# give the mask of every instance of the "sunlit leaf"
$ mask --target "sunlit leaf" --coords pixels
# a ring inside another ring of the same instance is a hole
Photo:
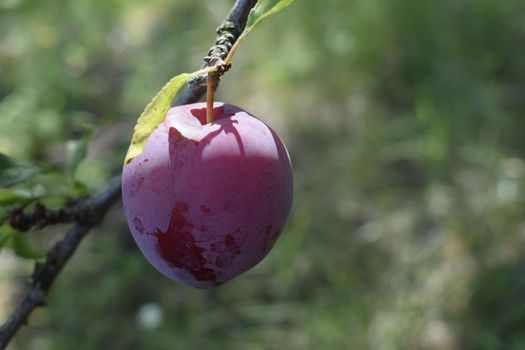
[[[211,69],[204,69],[191,73],[183,73],[171,79],[157,94],[146,107],[142,114],[137,120],[129,149],[125,158],[125,163],[129,162],[134,158],[142,153],[148,138],[155,129],[163,120],[175,96],[182,86],[191,78],[207,73]]]
[[[4,154],[0,152],[0,187],[9,187],[26,180],[39,173],[42,169],[34,165],[15,159]]]
[[[36,185],[35,187],[29,188],[3,189],[0,189],[0,207],[4,206],[8,206],[14,204],[19,204],[27,200],[33,200],[42,197],[48,193],[45,188],[40,185]]]
[[[245,29],[242,35],[244,36],[249,33],[252,29],[264,19],[273,14],[281,10],[289,5],[295,1],[293,0],[259,0],[254,8],[250,11]]]
[[[226,63],[230,63],[233,56],[240,44],[256,25],[260,23],[264,19],[290,5],[290,4],[296,0],[259,0],[255,6],[253,7],[248,16],[246,27],[237,40],[237,41],[232,49],[229,53],[225,60]]]
[[[0,207],[3,207],[11,205],[16,203],[23,199],[30,197],[30,191],[22,190],[0,190]]]

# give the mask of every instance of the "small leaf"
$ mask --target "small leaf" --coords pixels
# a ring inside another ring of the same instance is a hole
[[[5,224],[0,226],[0,248],[7,246],[11,243],[11,238],[18,233],[7,224]]]
[[[75,173],[79,165],[85,158],[87,154],[87,148],[89,137],[85,136],[80,139],[76,140],[72,140],[68,141],[66,147],[67,151],[66,172],[69,178],[74,179]]]
[[[9,187],[26,180],[39,173],[42,169],[34,165],[15,159],[4,154],[0,152],[0,187]]]
[[[172,78],[157,94],[151,101],[137,120],[129,149],[125,158],[125,163],[129,162],[134,158],[142,153],[145,145],[150,135],[163,120],[175,96],[180,89],[189,79],[212,71],[215,68],[207,68],[191,73],[183,73]]]
[[[32,197],[30,191],[26,190],[19,189],[15,190],[0,190],[0,226],[9,216],[10,208],[16,204],[23,205],[29,201]]]
[[[249,13],[246,26],[242,34],[243,37],[249,33],[252,29],[264,19],[273,14],[281,10],[291,4],[295,0],[259,0],[253,9]]]
[[[44,197],[47,193],[46,189],[40,185],[37,185],[32,188],[0,189],[0,226],[9,216],[10,210],[16,207],[24,207],[33,201]]]
[[[38,251],[32,246],[27,237],[24,234],[18,233],[13,236],[13,248],[16,254],[20,257],[27,259],[40,259],[44,257],[44,255]]]
[[[0,189],[0,207],[3,207],[15,204],[22,204],[25,202],[43,197],[47,192],[41,185],[36,185],[35,187],[29,188],[4,189]]]
[[[256,25],[260,23],[264,19],[290,5],[290,4],[296,0],[259,0],[249,13],[246,26],[244,30],[239,37],[230,51],[228,55],[225,60],[225,63],[230,64],[233,56],[240,44]]]
[[[30,197],[31,197],[31,195],[29,191],[25,190],[0,190],[0,207],[4,207],[12,205],[18,202],[22,199],[26,199]]]
[[[10,212],[8,209],[0,207],[0,224],[3,223],[9,218]]]

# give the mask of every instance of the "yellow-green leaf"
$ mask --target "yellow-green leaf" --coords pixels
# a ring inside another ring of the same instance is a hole
[[[157,94],[146,107],[138,119],[134,129],[134,133],[131,140],[131,143],[125,158],[125,163],[129,163],[132,159],[141,154],[146,143],[150,135],[163,120],[175,96],[180,89],[188,80],[197,76],[205,74],[216,68],[207,68],[191,73],[183,73],[172,78]]]
[[[8,246],[11,242],[13,236],[17,234],[17,232],[11,228],[8,224],[2,224],[4,225],[0,225],[0,249],[3,247]]]
[[[247,20],[247,24],[244,31],[243,30],[242,36],[246,35],[258,24],[264,19],[273,14],[281,10],[291,4],[295,0],[259,0],[254,8],[250,12]]]
[[[233,56],[240,44],[251,30],[264,19],[273,14],[281,10],[296,0],[259,0],[249,13],[246,26],[244,30],[239,37],[232,48],[226,59],[226,63],[230,63]]]

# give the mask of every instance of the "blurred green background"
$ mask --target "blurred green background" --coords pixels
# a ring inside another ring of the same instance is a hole
[[[146,262],[130,237],[120,204],[109,213],[103,225],[89,235],[54,285],[47,307],[37,310],[12,342],[12,349],[275,349],[525,349],[525,2],[521,0],[396,0],[300,0],[256,29],[237,52],[232,70],[222,80],[217,99],[244,107],[271,125],[287,144],[293,161],[296,184],[294,206],[286,230],[268,257],[259,266],[221,287],[207,292],[169,282]],[[149,100],[171,76],[198,68],[233,0],[80,0],[70,1],[0,0],[0,151],[38,165],[53,164],[54,170],[17,186],[17,190],[38,193],[48,205],[60,205],[68,198],[101,190],[108,179],[119,172],[135,119]],[[33,263],[1,250],[0,309],[3,321],[20,299]],[[67,145],[89,138],[87,157],[68,175],[60,171],[66,162]],[[33,244],[43,252],[64,234],[66,227],[55,227],[27,234]]]

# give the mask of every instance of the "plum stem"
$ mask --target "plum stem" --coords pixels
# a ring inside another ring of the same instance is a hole
[[[214,101],[214,95],[219,83],[220,77],[232,66],[229,64],[227,64],[221,59],[214,58],[209,62],[213,64],[207,75],[207,98],[206,123],[210,123],[214,121],[213,109]]]
[[[214,100],[214,95],[216,88],[218,84],[218,77],[216,73],[214,72],[210,72],[208,73],[207,82],[207,96],[206,103],[207,101],[206,118],[206,123],[212,123],[214,120],[213,110]]]

